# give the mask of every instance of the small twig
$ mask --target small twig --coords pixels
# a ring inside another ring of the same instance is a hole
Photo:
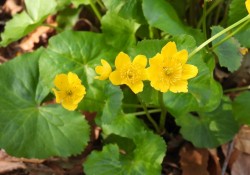
[[[222,171],[221,175],[224,175],[226,171],[228,163],[231,157],[233,151],[234,145],[234,140],[233,140],[229,142],[227,149],[226,157],[224,163],[223,164]]]

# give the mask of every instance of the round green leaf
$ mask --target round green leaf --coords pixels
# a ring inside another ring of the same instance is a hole
[[[158,28],[165,32],[170,33],[168,34],[175,35],[186,34],[191,35],[195,38],[198,43],[202,43],[203,37],[202,33],[198,30],[185,25],[180,19],[177,14],[175,10],[168,1],[162,0],[153,0],[155,1],[149,0],[143,0],[142,6],[143,8],[143,12],[149,24],[154,27]]]
[[[250,92],[247,91],[240,94],[240,95],[235,98],[232,104],[233,109],[233,113],[237,121],[239,121],[240,124],[245,124],[250,125],[250,117],[249,113],[250,105]]]
[[[123,95],[122,91],[119,86],[115,86],[111,84],[107,84],[104,90],[105,92],[105,103],[102,111],[102,115],[101,117],[102,123],[109,123],[113,121],[121,110],[122,104]]]
[[[94,67],[101,64],[101,59],[105,59],[109,62],[113,63],[117,52],[113,48],[106,44],[105,40],[101,34],[86,32],[82,32],[66,31],[50,39],[49,45],[44,54],[42,54],[39,64],[41,75],[40,81],[44,88],[44,93],[50,91],[53,86],[53,81],[56,75],[60,73],[66,73],[70,71],[77,73],[86,89],[86,95],[82,101],[79,106],[80,109],[96,112],[102,110],[102,104],[94,102],[95,100],[99,101],[103,101],[105,99],[103,91],[105,87],[105,83],[102,81],[94,79],[96,75]]]
[[[45,158],[53,156],[62,156],[64,157],[80,153],[86,146],[89,139],[89,127],[82,114],[75,112],[71,112],[67,111],[58,105],[50,105],[40,104],[41,101],[47,94],[40,95],[41,90],[38,86],[39,82],[39,76],[38,61],[42,50],[38,50],[37,52],[23,55],[0,66],[0,82],[3,86],[0,86],[0,147],[5,149],[9,154],[20,157],[37,158]]]
[[[232,38],[229,39],[218,46],[214,49],[214,51],[218,57],[220,65],[227,68],[228,70],[232,72],[237,70],[240,67],[242,59],[242,55],[240,52],[240,45],[236,39]],[[214,26],[213,28],[212,26],[212,35],[214,35],[218,33],[223,30],[223,28],[218,26]],[[212,42],[213,44],[214,45],[219,42],[228,35],[226,34],[223,35],[216,39]]]
[[[111,144],[104,146],[102,152],[93,151],[84,164],[84,170],[87,175],[92,175],[96,174],[101,175],[108,175],[112,174],[121,175],[144,175],[161,174],[161,164],[165,155],[166,149],[166,145],[162,138],[156,135],[151,132],[145,131],[134,136],[133,140],[136,146],[133,152],[125,153],[124,155],[119,152],[119,148],[117,145]]]
[[[108,12],[102,19],[101,21],[102,25],[102,30],[107,43],[111,45],[115,48],[120,51],[126,52],[126,51],[128,47],[136,42],[135,35],[136,29],[137,31],[138,25],[134,21],[123,18],[114,13]]]
[[[3,46],[7,46],[10,43],[17,40],[31,32],[43,22],[49,14],[52,14],[55,10],[57,6],[57,3],[53,0],[49,1],[39,0],[33,1],[35,0],[25,0],[26,8],[26,10],[19,14],[16,14],[11,20],[6,23],[5,30],[1,35],[2,40],[0,44]]]
[[[141,23],[145,23],[145,18],[142,11],[142,4],[141,0],[128,0],[124,1],[118,0],[111,0],[107,1],[103,1],[103,2],[109,11],[113,12],[117,14],[126,19],[134,19],[138,22]]]
[[[232,110],[228,109],[224,109],[227,104],[228,106],[228,104],[224,102],[214,111],[209,113],[200,113],[199,116],[195,116],[191,114],[182,115],[182,116],[176,118],[176,122],[180,127],[181,125],[181,129],[180,131],[184,138],[192,142],[195,146],[199,147],[214,148],[231,140],[238,131],[239,130],[239,126],[235,120],[232,114]]]

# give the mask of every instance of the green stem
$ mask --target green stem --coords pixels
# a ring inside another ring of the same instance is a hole
[[[149,38],[152,39],[154,38],[154,34],[153,27],[149,26]]]
[[[130,115],[137,115],[137,116],[141,115],[145,115],[147,113],[144,111],[139,111],[141,112],[127,113]],[[153,110],[148,110],[148,112],[149,114],[154,113],[160,112],[162,110],[160,109],[151,109]]]
[[[219,37],[230,30],[244,22],[250,18],[250,15],[249,15],[245,17],[233,24],[220,32],[216,34],[209,39],[207,40],[198,47],[192,51],[189,55],[189,59],[190,58],[202,49],[211,42]]]
[[[250,85],[243,87],[239,87],[230,89],[224,90],[224,93],[235,92],[239,91],[250,90]]]
[[[220,4],[222,0],[217,0],[207,9],[206,16],[202,16],[198,23],[197,28],[200,28],[202,24],[203,18],[207,18],[206,17],[216,6]]]
[[[97,0],[98,5],[103,9],[106,9],[102,2],[99,0]]]
[[[234,31],[232,32],[223,39],[214,45],[211,49],[212,51],[214,49],[224,42],[230,38],[234,35],[236,34],[250,22],[250,20],[248,20],[240,26]]]
[[[203,23],[203,26],[202,24],[203,28],[204,38],[207,39],[207,35],[206,24],[206,20],[207,6],[206,8],[207,4],[207,1],[205,0],[203,6],[203,21],[202,19]]]
[[[142,105],[143,109],[144,110],[146,115],[148,119],[154,127],[157,133],[160,133],[160,130],[157,124],[154,120],[150,115],[148,111],[147,106],[143,103],[139,97],[140,96],[137,96],[139,101],[140,101],[141,105]]]
[[[125,107],[141,108],[142,108],[142,105],[138,104],[131,104],[123,103],[122,106]],[[95,101],[97,103],[104,104],[105,102],[106,101],[96,100],[98,99],[93,99],[88,97],[84,97],[84,100],[88,100]],[[149,107],[155,108],[155,106],[151,106]]]
[[[101,18],[101,15],[96,6],[95,7],[95,3],[93,3],[93,0],[89,0],[90,4],[91,7],[95,14],[99,20],[100,22]]]
[[[163,94],[162,92],[158,92],[158,98],[161,109],[160,124],[160,130],[164,132],[165,132],[165,127],[167,112],[167,110],[164,104],[163,98]]]

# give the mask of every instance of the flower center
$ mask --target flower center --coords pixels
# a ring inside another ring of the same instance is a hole
[[[170,84],[173,84],[181,79],[182,73],[182,68],[181,64],[175,64],[171,65],[163,66],[162,70],[163,74],[163,77],[166,77],[162,79],[168,78],[167,79],[169,80]]]
[[[132,65],[124,66],[121,77],[126,81],[132,84],[133,84],[140,80],[140,74],[138,72],[138,66],[131,64]]]
[[[72,94],[73,94],[71,90],[67,90],[66,93],[68,96],[72,96]]]
[[[164,65],[163,70],[165,75],[170,76],[173,72],[173,68],[171,67],[165,67]]]

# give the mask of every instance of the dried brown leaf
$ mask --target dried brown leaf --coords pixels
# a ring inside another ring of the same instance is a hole
[[[12,15],[13,15],[19,12],[23,9],[23,6],[18,4],[17,1],[18,0],[7,0],[4,5],[3,8],[4,11],[11,14]]]
[[[195,148],[191,145],[189,144],[187,144],[181,149],[180,154],[180,158],[181,156],[180,163],[183,171],[182,175],[209,175],[208,170],[207,172],[208,162],[209,153],[207,149],[203,149]]]
[[[241,152],[238,157],[236,161],[234,163],[232,167],[231,174],[232,175],[249,175],[250,173],[250,155],[245,153],[243,153]]]
[[[240,151],[245,153],[250,154],[250,127],[248,126],[243,126],[240,130],[236,137],[235,147]]]

